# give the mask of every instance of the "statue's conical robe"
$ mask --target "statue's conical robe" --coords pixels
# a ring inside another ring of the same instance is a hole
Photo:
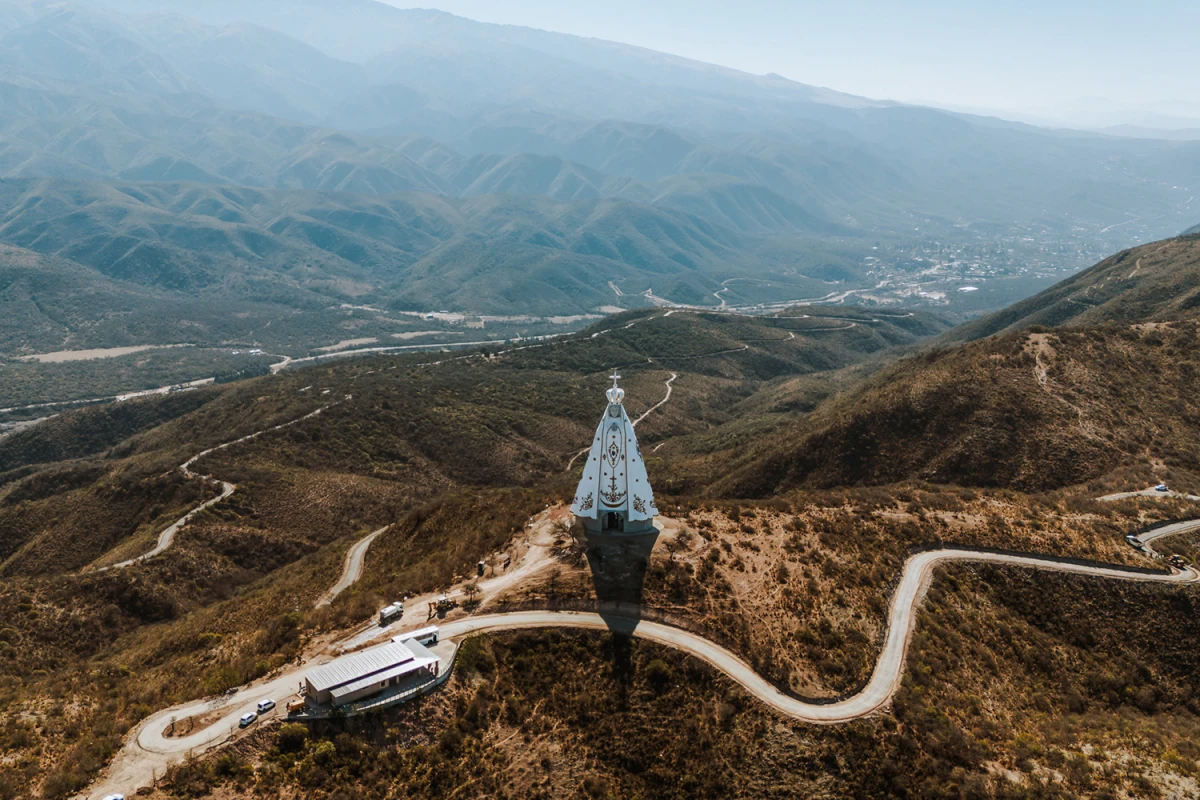
[[[653,518],[658,514],[651,487],[633,426],[622,404],[624,391],[617,387],[614,378],[614,386],[606,392],[609,403],[597,429],[571,509],[572,513],[583,522],[588,530],[632,533],[651,530]]]

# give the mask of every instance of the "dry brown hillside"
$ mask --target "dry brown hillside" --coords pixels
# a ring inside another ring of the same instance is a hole
[[[904,480],[1041,490],[1084,482],[1124,465],[1160,463],[1189,470],[1200,468],[1195,445],[1200,429],[1200,405],[1195,394],[1200,323],[1191,320],[1172,323],[1110,324],[1091,329],[1015,333],[945,351],[935,351],[896,364],[776,437],[773,444],[748,456],[715,485],[725,496],[764,496],[789,487],[882,484]]]
[[[644,447],[727,423],[736,404],[777,380],[841,368],[945,329],[931,314],[892,317],[842,307],[773,320],[655,310],[609,318],[587,332],[500,353],[418,354],[332,363],[216,388],[208,394],[78,410],[0,441],[0,632],[0,755],[0,800],[21,795],[12,787],[33,786],[33,796],[61,800],[88,785],[132,726],[157,708],[245,683],[293,659],[306,638],[338,622],[354,623],[373,612],[380,595],[435,591],[506,543],[531,515],[570,492],[572,458],[591,436],[612,368],[620,368],[631,414],[652,412],[638,430]],[[236,485],[235,493],[192,519],[160,555],[125,569],[95,570],[150,550],[163,528],[221,489],[178,470],[199,453],[260,431],[263,435],[208,454],[193,464],[196,471]],[[349,543],[393,522],[372,548],[364,592],[346,592],[328,612],[312,606],[335,581]],[[832,325],[819,318],[830,310],[839,319]],[[34,723],[6,727],[26,714]]]
[[[944,335],[946,341],[965,341],[1026,328],[1034,325],[1084,327],[1111,322],[1133,323],[1176,320],[1195,316],[1200,305],[1200,230],[1193,229],[1189,234],[1123,251],[1033,297],[974,322],[963,325]]]

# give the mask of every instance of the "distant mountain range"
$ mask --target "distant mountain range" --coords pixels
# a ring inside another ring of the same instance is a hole
[[[488,195],[461,199],[415,193],[382,197],[348,193],[267,190],[172,183],[82,183],[44,179],[0,181],[0,241],[89,269],[100,276],[156,290],[192,292],[218,291],[292,303],[317,302],[318,297],[369,302],[416,310],[443,303],[498,314],[516,307],[539,313],[576,313],[616,300],[610,280],[634,293],[649,289],[698,301],[721,286],[711,275],[754,274],[755,240],[691,214],[614,199],[557,201],[531,196]],[[818,296],[826,291],[825,282],[796,273],[790,281]],[[765,209],[748,202],[743,207],[730,202],[724,212],[748,217]]]
[[[364,298],[393,308],[450,308],[477,313],[567,313],[646,304],[645,291],[678,302],[718,305],[727,282],[751,277],[774,287],[760,299],[817,299],[888,284],[921,262],[907,260],[914,239],[928,250],[969,247],[977,260],[1036,241],[1048,262],[1078,263],[1081,236],[1103,252],[1189,224],[1191,186],[1200,186],[1200,142],[1147,141],[1048,130],[992,119],[869,100],[769,76],[758,76],[615,43],[471,21],[438,12],[400,9],[370,0],[213,2],[0,0],[0,242],[87,267],[88,281],[117,280],[158,292],[198,292],[216,302],[327,305]],[[880,263],[880,244],[898,255]],[[97,320],[107,313],[95,294]]]
[[[662,186],[657,182],[673,176],[709,175],[770,191],[806,212],[860,228],[905,226],[915,213],[931,225],[975,218],[1018,221],[1073,214],[1100,221],[1135,198],[1161,204],[1161,189],[1144,181],[1195,181],[1200,144],[1118,141],[1082,134],[1070,137],[1010,123],[875,102],[770,77],[759,77],[617,44],[465,20],[438,12],[405,11],[365,0],[328,4],[245,3],[170,4],[112,0],[121,11],[153,10],[151,15],[121,16],[92,7],[9,3],[8,30],[0,39],[3,169],[6,175],[143,180],[178,180],[375,193],[418,190],[447,194],[515,193],[570,197],[621,196],[645,202],[696,190],[696,179]],[[1032,193],[1046,201],[1034,208],[1026,200]]]
[[[1152,138],[1181,141],[1191,141],[1200,140],[1200,127],[1178,128],[1153,128],[1136,125],[1125,124],[1102,128],[1101,132],[1116,136],[1148,139]]]

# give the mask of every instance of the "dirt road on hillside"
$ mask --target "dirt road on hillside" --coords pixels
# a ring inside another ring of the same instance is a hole
[[[344,561],[343,570],[339,579],[316,603],[317,608],[330,605],[336,597],[355,583],[361,576],[365,554],[374,540],[389,529],[392,525],[387,525],[369,534],[354,544],[347,553]]]
[[[609,614],[536,611],[468,617],[441,624],[443,641],[459,643],[470,636],[506,630],[552,627],[617,630],[687,652],[720,670],[765,704],[794,719],[815,724],[843,723],[874,714],[888,705],[902,681],[907,652],[920,606],[937,567],[952,563],[987,563],[1117,580],[1179,585],[1200,583],[1200,573],[1193,568],[1165,573],[1148,573],[1115,566],[1080,564],[1039,555],[1019,555],[944,549],[917,554],[908,559],[891,602],[884,645],[867,687],[854,696],[833,704],[813,704],[784,695],[733,653],[692,632],[615,613]],[[330,659],[328,649],[321,655],[266,681],[244,687],[230,696],[185,704],[153,714],[135,730],[101,782],[86,797],[98,797],[111,792],[132,793],[188,754],[198,755],[226,743],[236,734],[236,719],[267,697],[278,701],[294,692],[308,669]],[[479,584],[487,592],[496,593],[518,585],[555,562],[544,545],[530,546],[519,568]],[[384,629],[369,623],[343,639],[338,646],[346,650],[428,623],[420,614],[409,614],[404,622]],[[172,717],[180,719],[218,709],[226,710],[217,721],[202,730],[183,737],[168,737],[163,734]],[[1161,526],[1142,535],[1144,542],[1199,528],[1200,519]],[[552,535],[550,512],[540,518],[542,532]],[[418,597],[413,602],[416,609],[422,608]]]
[[[1150,574],[1113,567],[1088,566],[1037,556],[1020,556],[949,549],[916,554],[906,562],[901,581],[892,601],[883,650],[866,688],[854,696],[830,705],[810,703],[787,696],[758,675],[748,664],[726,649],[692,632],[657,623],[607,614],[537,611],[466,618],[441,626],[444,639],[460,640],[471,635],[506,630],[551,627],[567,627],[597,630],[614,629],[684,651],[712,665],[745,688],[749,694],[790,718],[816,724],[844,723],[873,714],[889,704],[901,683],[908,646],[915,626],[917,613],[937,567],[954,562],[987,563],[1129,581],[1180,584],[1200,584],[1200,573],[1193,569],[1164,574]]]
[[[189,523],[196,515],[231,496],[238,489],[235,484],[219,480],[207,475],[196,474],[191,468],[201,459],[213,453],[257,438],[265,434],[292,426],[317,416],[332,406],[325,406],[295,420],[265,429],[203,451],[182,464],[178,469],[186,478],[200,480],[221,487],[220,495],[204,502],[189,511],[185,515],[161,532],[154,548],[140,556],[105,567],[98,568],[97,572],[125,568],[144,561],[160,554],[171,546],[178,531]]]

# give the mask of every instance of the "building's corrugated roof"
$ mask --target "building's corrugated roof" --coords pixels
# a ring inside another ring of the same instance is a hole
[[[330,691],[335,701],[362,689],[387,681],[394,677],[398,677],[408,674],[439,660],[436,656],[429,658],[415,658],[410,661],[346,684],[338,686]]]
[[[413,660],[414,656],[413,651],[405,644],[397,642],[390,642],[385,644],[341,657],[306,674],[306,678],[317,691],[329,690]]]

